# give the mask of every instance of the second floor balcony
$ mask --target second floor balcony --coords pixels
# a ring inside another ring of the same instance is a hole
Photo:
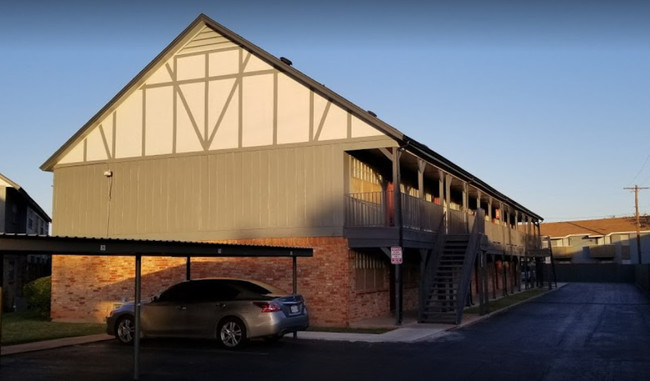
[[[395,213],[395,199],[392,191],[353,193],[345,195],[345,231],[351,247],[384,247],[401,245],[405,247],[424,248],[431,248],[438,234],[468,234],[476,216],[473,210],[464,211],[456,209],[452,206],[446,207],[440,204],[402,193],[400,198],[402,219],[402,228],[400,232]],[[486,216],[485,233],[488,239],[489,250],[517,255],[524,255],[526,250],[538,247],[536,235],[531,232],[527,233],[525,224],[511,225],[497,219],[492,220]]]

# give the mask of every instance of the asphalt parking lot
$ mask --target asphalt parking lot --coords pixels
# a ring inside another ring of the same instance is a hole
[[[253,342],[243,350],[234,352],[221,349],[210,341],[172,340],[146,340],[142,344],[139,380],[247,380],[252,379],[275,380],[299,379],[316,380],[424,380],[635,380],[650,379],[650,305],[647,298],[631,284],[568,284],[563,288],[474,324],[423,340],[409,343],[401,342],[329,341],[303,338],[296,340],[288,338],[278,343]],[[111,340],[47,350],[2,356],[0,367],[0,380],[128,380],[134,377],[133,350]]]

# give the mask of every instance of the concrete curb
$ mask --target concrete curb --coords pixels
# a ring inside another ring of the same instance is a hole
[[[106,334],[93,335],[56,339],[44,341],[6,346],[2,347],[1,355],[7,355],[51,349],[62,347],[78,345],[114,339],[114,337]]]

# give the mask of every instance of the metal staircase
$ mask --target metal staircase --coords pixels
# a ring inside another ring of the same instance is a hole
[[[484,218],[481,212],[475,219],[471,234],[459,235],[440,235],[432,256],[426,267],[426,279],[424,283],[425,293],[423,304],[420,309],[420,322],[427,323],[437,323],[460,324],[463,310],[465,306],[469,289],[474,262],[480,249]]]
[[[455,235],[453,236],[444,236],[439,238],[444,240],[442,252],[433,254],[437,256],[437,264],[429,274],[432,279],[426,296],[421,318],[422,322],[456,324],[457,306],[459,298],[459,291],[465,259],[465,254],[469,240],[469,235]]]

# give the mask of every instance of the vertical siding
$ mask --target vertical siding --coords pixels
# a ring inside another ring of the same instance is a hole
[[[75,235],[106,236],[108,185],[108,180],[103,174],[106,166],[82,166],[62,169],[56,172],[56,183],[58,187],[55,193],[53,216],[53,233],[60,235]]]
[[[170,156],[160,158],[57,168],[55,172],[54,234],[67,235],[105,236],[108,205],[108,179],[102,174],[108,169],[113,171],[110,211],[110,236],[135,238],[194,239],[252,238],[265,236],[322,235],[338,235],[343,229],[344,145],[298,146],[287,149],[263,149],[211,153],[206,155]]]

